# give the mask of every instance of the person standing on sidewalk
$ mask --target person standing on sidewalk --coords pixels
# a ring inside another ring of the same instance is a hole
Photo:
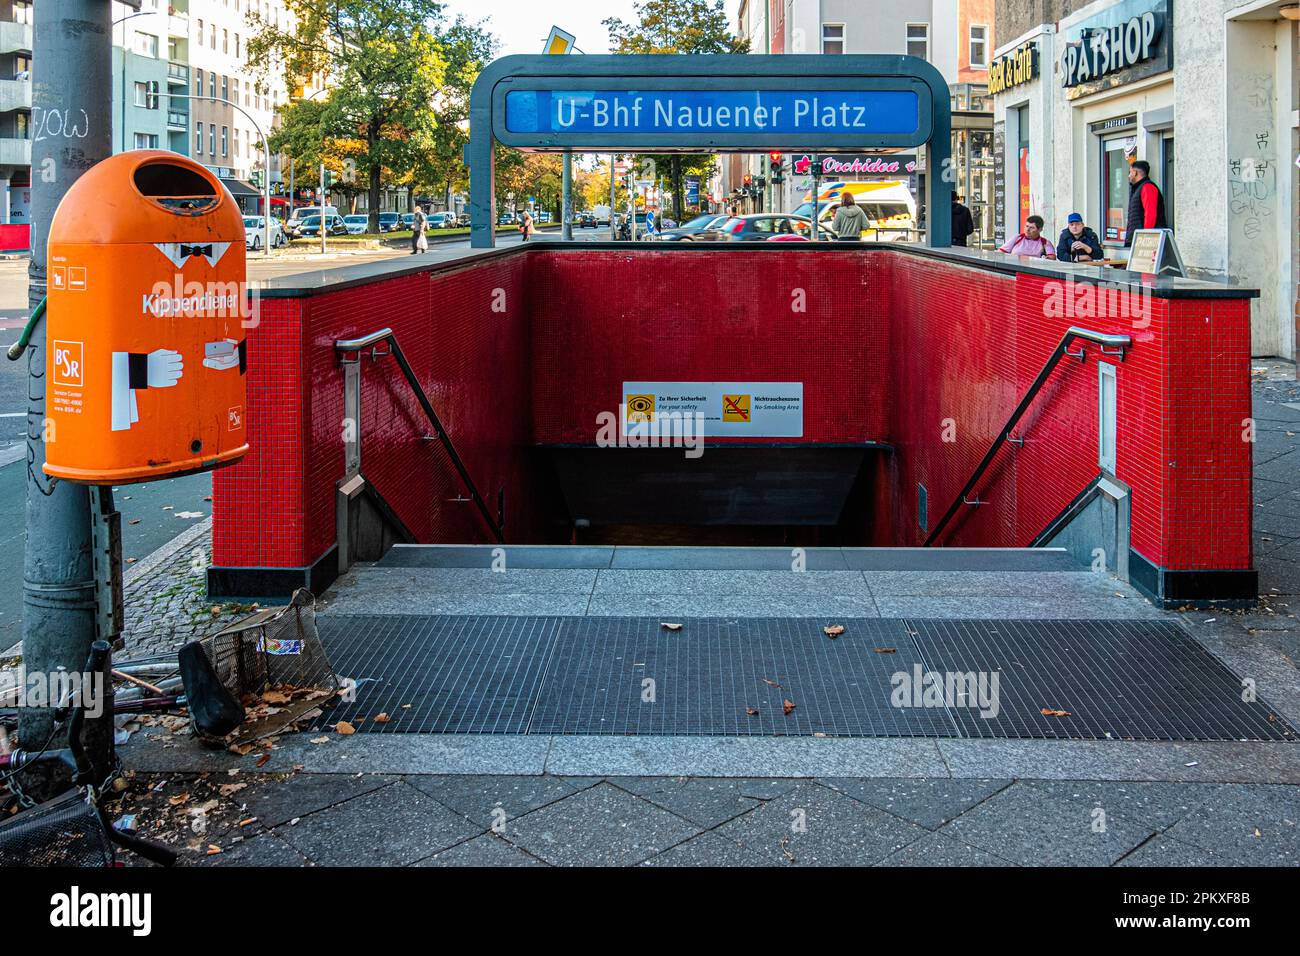
[[[842,194],[840,204],[834,215],[832,222],[832,229],[838,241],[860,241],[862,232],[868,225],[867,218],[862,209],[856,205],[855,197],[846,189]]]
[[[524,242],[528,241],[534,232],[534,222],[531,213],[527,210],[525,210],[520,221],[519,228]]]
[[[427,251],[428,246],[426,234],[427,228],[427,218],[421,207],[417,204],[414,208],[412,227],[412,244],[411,255]]]
[[[952,196],[952,213],[951,236],[952,246],[966,247],[968,238],[974,231],[973,217],[969,208],[962,202],[960,197],[954,192]]]
[[[1159,188],[1150,178],[1150,164],[1143,160],[1138,160],[1131,164],[1129,172],[1130,192],[1127,223],[1125,234],[1125,247],[1131,246],[1135,232],[1140,229],[1168,228],[1164,198]]]

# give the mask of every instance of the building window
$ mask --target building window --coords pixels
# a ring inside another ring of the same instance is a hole
[[[987,47],[988,29],[987,25],[970,25],[969,56],[971,69],[984,69],[988,68]]]
[[[823,23],[822,28],[822,54],[845,54],[845,46],[844,42],[845,32],[844,24]]]
[[[212,99],[216,99],[216,73],[209,73],[209,97]]]
[[[214,23],[213,25],[210,25],[210,41],[209,45],[211,49],[216,50],[216,27]]]
[[[32,25],[32,4],[26,0],[15,0],[12,11],[13,21],[20,24]]]
[[[26,80],[30,79],[31,62],[30,58],[20,54],[14,55],[13,75],[14,79],[21,80]]]
[[[234,157],[238,158],[240,154],[240,145],[238,128],[236,126],[232,131],[232,145]]]
[[[209,152],[212,156],[216,156],[216,129],[215,124],[209,124],[208,136]]]
[[[200,69],[195,69],[195,96],[202,97],[203,93],[203,71]]]
[[[222,125],[221,134],[221,152],[222,156],[229,156],[228,143],[228,127]]]
[[[229,53],[229,31],[226,29],[222,29],[222,53]]]
[[[134,52],[138,55],[144,56],[152,58],[157,58],[159,49],[157,36],[145,33],[140,31],[135,32]]]
[[[906,28],[906,55],[928,60],[929,52],[929,23],[907,23]]]
[[[134,82],[134,106],[150,110],[157,110],[159,103],[159,85],[156,81]]]
[[[235,45],[234,53],[237,60],[240,56],[240,37],[237,31],[234,35]]]
[[[1121,244],[1126,241],[1127,219],[1130,185],[1128,179],[1129,168],[1136,159],[1137,136],[1132,135],[1101,139],[1102,207],[1101,221],[1104,229],[1102,237],[1104,241]]]
[[[134,134],[134,148],[139,149],[157,149],[159,146],[159,136],[156,134],[137,133]]]
[[[204,23],[202,19],[197,19],[197,40],[200,47],[202,44],[204,33]]]
[[[30,114],[22,111],[18,111],[15,116],[16,138],[24,140],[29,139],[29,130]]]
[[[222,76],[221,91],[223,100],[229,100],[229,78],[224,75]]]
[[[194,148],[196,156],[202,155],[203,149],[203,124],[200,120],[195,127],[195,139]]]

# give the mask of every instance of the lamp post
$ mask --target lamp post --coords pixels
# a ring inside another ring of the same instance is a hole
[[[200,94],[168,94],[177,98],[205,100],[228,105],[237,110],[251,122],[262,141],[264,156],[264,173],[262,186],[263,198],[263,253],[265,257],[271,257],[270,236],[270,159],[270,151],[269,142],[255,118],[236,103],[223,98]]]

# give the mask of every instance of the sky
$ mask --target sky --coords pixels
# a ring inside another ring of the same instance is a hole
[[[446,0],[446,14],[449,20],[460,14],[473,23],[487,19],[486,28],[501,41],[500,55],[525,53],[540,54],[552,25],[576,36],[576,48],[587,53],[609,53],[608,33],[600,22],[608,17],[618,17],[626,21],[634,21],[633,0],[569,0],[563,3],[547,2],[543,0]]]

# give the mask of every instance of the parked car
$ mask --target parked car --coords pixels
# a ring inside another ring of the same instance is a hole
[[[457,218],[454,213],[446,212],[436,212],[428,215],[428,228],[433,229],[442,229],[455,227]]]
[[[516,218],[514,213],[507,212],[499,215],[497,223],[499,225],[514,225],[516,222]]]
[[[365,233],[368,227],[368,216],[364,214],[354,214],[343,217],[349,235],[360,235]]]
[[[382,233],[399,231],[402,227],[402,217],[397,212],[381,212],[378,217],[379,231]]]
[[[406,213],[401,216],[401,229],[406,230],[412,230],[414,225],[414,213]]]
[[[252,250],[259,250],[263,247],[265,222],[263,216],[243,216],[243,222],[246,233],[246,248]],[[287,241],[283,227],[279,219],[273,216],[270,223],[270,240],[271,248],[278,248],[284,245]]]
[[[552,215],[550,211],[539,211],[536,218],[539,224],[549,224],[552,220]]]
[[[729,220],[730,216],[715,214],[704,214],[694,218],[679,226],[664,230],[661,234],[662,241],[725,241],[728,237],[722,230],[723,225]]]
[[[343,218],[334,213],[326,217],[326,235],[331,236],[348,236],[348,228]],[[300,235],[304,238],[319,237],[321,229],[321,215],[306,217],[303,221],[300,230]]]
[[[811,222],[808,218],[791,214],[758,213],[729,218],[720,228],[729,241],[764,241],[775,236],[785,235],[800,236],[811,234]]]
[[[304,206],[295,208],[289,219],[284,225],[285,231],[289,238],[298,238],[302,235],[301,230],[305,220],[313,216],[319,216],[322,212],[322,206]],[[331,206],[324,206],[324,212],[328,215],[338,216],[337,207]]]

